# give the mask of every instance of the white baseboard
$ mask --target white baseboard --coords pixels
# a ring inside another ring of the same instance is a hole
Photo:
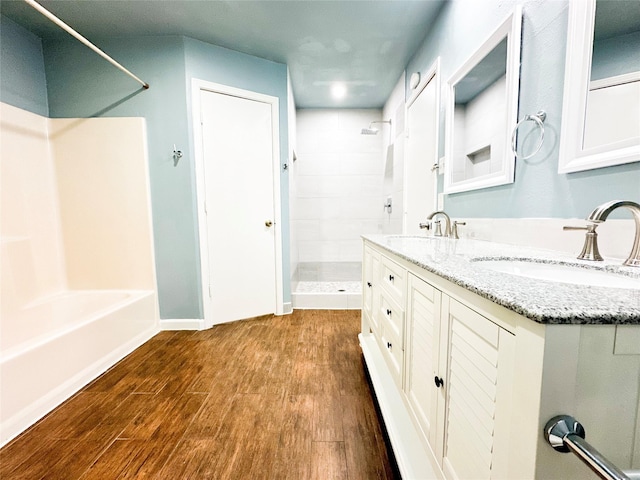
[[[160,330],[163,331],[190,330],[203,330],[205,327],[205,323],[204,319],[161,319],[159,322]]]
[[[292,302],[285,302],[283,305],[283,313],[284,315],[293,313],[293,307]]]

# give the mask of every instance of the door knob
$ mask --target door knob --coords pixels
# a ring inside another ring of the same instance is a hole
[[[270,220],[266,220],[265,222],[265,226],[267,227],[271,227],[273,224],[274,223]]]

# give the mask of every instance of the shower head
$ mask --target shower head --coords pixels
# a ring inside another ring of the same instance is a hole
[[[361,134],[364,135],[377,135],[379,131],[379,129],[372,126],[377,123],[380,124],[387,124],[391,125],[391,120],[387,120],[385,121],[373,121],[370,123],[368,128],[364,128],[361,130]]]

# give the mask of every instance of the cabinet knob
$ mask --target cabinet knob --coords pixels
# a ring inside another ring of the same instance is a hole
[[[370,289],[372,287],[372,283],[371,282],[367,282],[367,285]]]
[[[390,309],[387,309],[386,312],[388,316],[391,316],[392,312]]]
[[[435,376],[434,381],[437,388],[440,388],[444,383],[443,379],[437,376]]]
[[[394,277],[393,275],[389,275],[389,280],[390,282],[394,282]]]
[[[387,342],[387,348],[390,349],[392,348],[392,344],[391,342]]]

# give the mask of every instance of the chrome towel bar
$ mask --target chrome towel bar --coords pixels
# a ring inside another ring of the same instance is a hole
[[[603,479],[608,480],[629,480],[640,479],[640,471],[624,471],[620,469],[601,454],[585,440],[585,431],[582,425],[574,418],[568,415],[560,415],[550,419],[544,427],[544,434],[545,438],[548,442],[556,451],[565,453],[572,452],[575,454],[597,474]]]

